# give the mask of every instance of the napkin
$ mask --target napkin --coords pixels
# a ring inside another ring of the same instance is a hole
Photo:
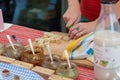
[[[68,52],[70,59],[82,59],[86,58],[92,62],[93,62],[93,53],[94,55],[93,47],[93,43],[94,33],[92,32],[88,34],[79,38],[76,40],[74,40],[70,41],[66,48],[66,49]],[[66,59],[64,52],[62,55],[62,59]]]
[[[12,26],[13,24],[8,23],[4,23],[4,27],[1,31],[0,29],[0,32],[2,32],[6,30]]]

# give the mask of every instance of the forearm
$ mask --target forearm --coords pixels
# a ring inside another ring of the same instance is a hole
[[[68,0],[68,8],[73,9],[75,9],[73,10],[74,12],[72,13],[76,12],[76,10],[79,11],[79,16],[81,16],[80,4],[79,0]]]
[[[118,19],[120,19],[120,0],[115,4],[115,11]]]
[[[79,0],[68,0],[68,6],[71,6],[80,7],[80,5]]]

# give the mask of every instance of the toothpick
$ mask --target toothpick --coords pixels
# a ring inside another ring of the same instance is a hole
[[[14,45],[9,35],[6,35],[7,38],[10,44],[15,51],[15,49]]]
[[[28,39],[29,44],[33,54],[34,56],[35,54],[34,50],[31,39]]]
[[[69,68],[71,69],[71,66],[68,54],[67,50],[64,51],[64,52],[66,56]]]
[[[47,45],[46,43],[46,46],[48,51],[51,62],[53,62],[53,60],[52,53],[50,48],[49,41]]]

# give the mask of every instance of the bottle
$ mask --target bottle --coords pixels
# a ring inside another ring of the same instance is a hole
[[[96,25],[96,28],[94,34],[94,46],[93,44],[94,52],[94,72],[96,80],[120,80],[120,28],[119,23],[116,16],[114,9],[114,5],[116,1],[117,0],[101,0],[101,8],[100,17],[99,15],[98,21]]]

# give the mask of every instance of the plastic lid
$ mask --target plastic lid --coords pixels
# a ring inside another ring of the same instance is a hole
[[[117,2],[117,0],[100,0],[102,4],[113,4]]]

